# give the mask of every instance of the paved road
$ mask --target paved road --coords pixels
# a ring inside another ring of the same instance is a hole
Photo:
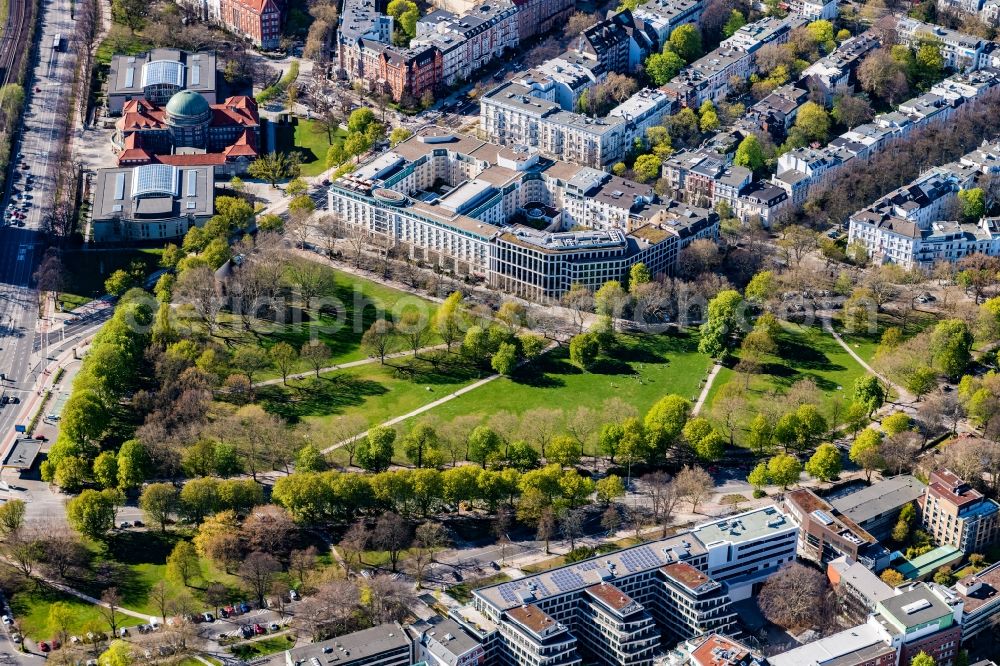
[[[44,239],[40,231],[44,213],[51,205],[54,195],[54,178],[59,168],[57,153],[60,137],[56,133],[57,101],[67,90],[72,79],[72,54],[52,52],[51,43],[55,34],[71,35],[73,27],[70,12],[70,0],[52,0],[43,4],[38,38],[43,46],[27,87],[31,94],[26,106],[26,117],[17,151],[28,168],[16,170],[34,176],[32,189],[25,191],[26,175],[10,184],[32,197],[23,227],[0,226],[0,372],[6,376],[3,389],[7,395],[22,397],[30,395],[41,370],[52,335],[35,335],[38,322],[38,301],[31,279],[44,251]],[[9,405],[0,409],[0,436],[6,438],[19,418],[19,408]],[[7,208],[12,192],[9,188],[0,199],[3,209]]]

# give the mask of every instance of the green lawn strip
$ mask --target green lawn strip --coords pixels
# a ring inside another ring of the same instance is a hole
[[[302,155],[301,172],[303,176],[316,176],[327,169],[326,162],[327,152],[331,145],[338,143],[343,143],[347,135],[347,130],[340,126],[333,134],[333,143],[329,142],[327,132],[319,127],[313,120],[298,118],[294,128],[293,145]]]
[[[387,318],[397,322],[408,312],[415,311],[430,324],[438,307],[436,303],[395,289],[324,266],[330,272],[331,288],[323,295],[324,303],[314,311],[303,314],[301,323],[279,324],[256,320],[251,331],[245,331],[238,317],[223,315],[220,320],[224,327],[218,334],[230,345],[256,344],[267,350],[279,342],[286,342],[298,351],[309,340],[316,339],[327,345],[332,353],[324,363],[325,367],[368,358],[360,344],[363,334],[377,318]],[[272,367],[254,377],[255,381],[277,378],[281,374]],[[421,347],[439,344],[440,338],[429,330]],[[293,374],[313,370],[312,365],[300,360],[293,370]],[[396,341],[392,351],[404,351],[408,348],[406,342],[401,339]]]
[[[127,41],[123,42],[119,39],[115,38],[106,38],[100,44],[96,52],[96,57],[97,63],[106,66],[110,64],[113,55],[117,54],[132,55],[137,55],[148,51],[153,45],[137,34],[132,33]],[[126,34],[124,31],[119,34]],[[113,34],[119,35],[117,32]]]
[[[344,415],[362,414],[371,426],[417,409],[477,380],[480,374],[459,361],[447,360],[436,365],[424,359],[401,358],[389,360],[384,367],[377,362],[322,375],[319,380],[312,376],[307,379],[290,381],[288,387],[278,384],[257,388],[257,398],[265,409],[291,422],[301,421],[308,430],[322,433],[325,423]],[[335,442],[321,442],[325,447]]]
[[[749,413],[755,413],[755,406],[784,393],[795,383],[806,378],[812,379],[823,395],[823,402],[819,407],[829,415],[830,401],[836,394],[849,401],[855,380],[866,372],[849,353],[840,346],[832,335],[818,327],[808,327],[782,322],[782,331],[775,343],[781,357],[772,357],[762,373],[751,376],[747,396],[750,403]],[[721,388],[730,381],[744,381],[729,367],[722,367],[716,379],[705,403],[705,414],[711,418],[719,417],[714,412],[714,402]]]
[[[295,637],[292,633],[284,635],[266,638],[258,641],[251,641],[231,647],[230,650],[234,655],[243,660],[253,659],[257,657],[269,655],[289,649],[295,645]]]
[[[162,249],[117,249],[106,251],[94,251],[72,250],[63,253],[62,259],[67,272],[67,290],[60,294],[60,303],[64,310],[70,310],[105,295],[104,282],[116,269],[128,269],[133,261],[143,262],[146,277],[158,270]]]
[[[57,602],[64,602],[73,609],[73,620],[68,632],[73,635],[83,634],[86,626],[95,623],[102,625],[107,629],[105,620],[95,606],[74,596],[61,592],[42,583],[30,583],[22,590],[14,593],[9,599],[14,618],[22,633],[35,640],[49,640],[54,633],[48,626],[48,616],[51,605]]]
[[[864,332],[853,333],[845,331],[842,322],[839,318],[834,318],[833,325],[844,341],[863,359],[869,363],[873,361],[877,347],[885,330],[890,327],[899,326],[899,322],[893,317],[884,313],[880,316],[875,332]],[[937,317],[931,313],[919,312],[913,312],[903,330],[904,338],[908,339],[918,334],[938,321]]]
[[[688,333],[644,336],[618,335],[618,348],[603,358],[589,371],[585,372],[569,362],[567,350],[562,347],[554,349],[534,364],[517,373],[511,378],[501,378],[444,404],[429,412],[447,421],[461,414],[482,414],[486,416],[504,409],[518,413],[537,407],[561,408],[568,413],[578,406],[597,408],[609,397],[619,397],[643,413],[666,394],[676,393],[695,402],[711,362],[708,357],[697,352],[697,338]]]

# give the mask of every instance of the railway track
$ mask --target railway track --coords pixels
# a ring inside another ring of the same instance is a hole
[[[19,70],[22,58],[27,57],[31,50],[28,41],[30,30],[31,8],[28,0],[10,0],[8,18],[0,43],[0,87],[15,81]]]

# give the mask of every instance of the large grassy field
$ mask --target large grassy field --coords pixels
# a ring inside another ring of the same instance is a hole
[[[841,336],[859,356],[870,364],[874,358],[876,349],[885,330],[894,326],[899,327],[900,323],[896,318],[883,313],[879,318],[876,330],[870,333],[850,333],[845,331],[840,319],[834,319],[834,326]],[[931,312],[914,312],[903,329],[903,336],[908,339],[920,333],[937,322],[939,318]]]
[[[440,398],[477,379],[479,374],[474,370],[439,352],[446,360],[435,365],[428,360],[407,358],[390,359],[384,367],[376,362],[302,380],[291,380],[288,386],[272,385],[258,389],[258,399],[265,408],[291,422],[302,421],[307,430],[320,437],[331,420],[347,415],[361,414],[370,426],[407,413]],[[324,443],[325,447],[334,442]]]
[[[387,318],[397,322],[409,311],[415,311],[429,323],[437,309],[436,303],[368,280],[350,275],[319,264],[312,264],[327,272],[328,287],[321,297],[323,306],[303,314],[299,323],[272,323],[257,319],[251,331],[244,331],[242,325],[231,316],[221,317],[229,325],[219,333],[230,344],[257,344],[266,349],[279,342],[286,342],[298,350],[307,340],[316,339],[327,345],[331,353],[324,367],[367,358],[360,345],[363,334],[377,318]],[[440,340],[430,331],[421,346],[438,344]],[[280,377],[280,373],[273,368],[260,374],[260,379]],[[293,372],[305,372],[313,368],[308,363],[300,360]],[[394,351],[406,350],[406,342],[398,339]],[[289,268],[288,283],[294,283],[294,269]]]
[[[95,251],[71,250],[63,253],[62,258],[67,274],[66,291],[60,294],[60,303],[64,310],[71,310],[105,294],[104,281],[116,270],[129,268],[133,261],[139,261],[143,266],[147,276],[159,269],[159,264],[162,253],[161,249],[116,249]]]
[[[697,338],[687,333],[669,335],[641,336],[619,335],[619,348],[599,361],[588,373],[570,363],[566,348],[557,348],[510,379],[501,378],[432,410],[433,414],[447,421],[461,414],[481,414],[485,416],[501,410],[519,413],[538,407],[558,408],[568,412],[581,405],[596,408],[609,397],[618,397],[634,406],[642,413],[663,396],[674,393],[695,401],[711,362],[708,357],[697,352]]]
[[[772,356],[759,373],[751,376],[747,393],[751,413],[756,412],[755,407],[767,401],[777,399],[799,380],[811,379],[823,395],[820,409],[828,411],[832,397],[840,394],[845,400],[850,400],[855,380],[866,372],[832,336],[821,328],[782,322],[782,330],[776,341],[777,356]],[[723,386],[731,381],[743,381],[732,368],[731,364],[720,369],[704,407],[709,418],[717,418],[715,400]]]

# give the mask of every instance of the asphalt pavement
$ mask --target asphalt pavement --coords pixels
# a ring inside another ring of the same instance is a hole
[[[0,202],[0,207],[6,210],[13,194],[11,185],[23,195],[31,195],[22,226],[5,225],[0,228],[0,371],[5,377],[2,390],[5,395],[23,399],[31,394],[46,362],[53,335],[38,335],[39,300],[33,285],[33,276],[45,249],[42,222],[54,199],[55,177],[60,168],[58,151],[62,138],[56,130],[60,96],[65,96],[72,80],[72,54],[52,51],[53,36],[61,32],[66,43],[73,30],[69,0],[52,0],[42,4],[42,13],[36,38],[40,40],[39,56],[33,67],[33,74],[26,87],[28,94],[23,129],[15,149],[15,170],[22,174],[17,180],[11,178]],[[0,406],[0,434],[5,440],[22,417],[17,405]],[[61,340],[65,336],[72,340],[73,331],[57,332]],[[27,174],[33,175],[31,189],[26,188]]]

